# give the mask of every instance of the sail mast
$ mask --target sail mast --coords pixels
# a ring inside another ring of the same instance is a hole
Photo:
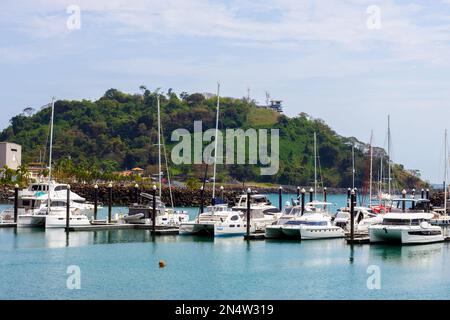
[[[447,211],[447,179],[448,161],[447,142],[447,129],[445,129],[445,133],[444,152],[444,157],[445,161],[444,170],[444,215],[446,215]]]
[[[217,155],[218,141],[219,121],[220,101],[220,83],[217,83],[217,97],[216,118],[215,139],[214,157],[213,174],[213,185],[212,196],[214,202],[215,196],[216,176]]]
[[[318,199],[317,198],[317,139],[316,132],[314,132],[314,200]]]
[[[390,115],[388,115],[388,191],[389,197],[391,194],[391,149],[391,141],[390,122]]]
[[[53,132],[54,112],[54,105],[55,99],[56,98],[52,97],[51,106],[51,114],[50,131],[50,135],[49,156],[49,168],[48,189],[48,196],[47,209],[47,213],[50,213],[51,206],[50,189],[52,177],[52,152],[53,136]]]
[[[352,189],[355,189],[355,159],[354,146],[354,142],[352,145]]]
[[[373,206],[372,205],[372,185],[373,167],[373,130],[371,131],[370,146],[370,169],[369,188],[369,207]]]
[[[162,192],[162,188],[161,169],[161,128],[160,109],[160,98],[158,93],[157,100],[157,107],[158,127],[158,169],[159,189],[159,196],[161,200]]]

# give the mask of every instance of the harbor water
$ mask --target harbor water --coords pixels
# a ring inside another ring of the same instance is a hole
[[[219,238],[213,239],[188,236],[151,236],[148,230],[128,230],[73,232],[67,235],[63,230],[44,230],[23,228],[13,229],[0,229],[0,299],[450,299],[450,247],[448,243],[412,246],[366,245],[348,246],[343,239],[308,241],[244,241],[242,237]],[[79,272],[79,290],[68,285],[74,266]],[[345,195],[329,195],[328,200],[343,206],[345,202]],[[114,207],[113,213],[126,213],[126,208]],[[199,209],[187,208],[193,218]],[[164,268],[159,268],[158,263],[162,259],[168,265]],[[277,195],[271,195],[272,203],[278,204]],[[291,200],[292,195],[285,195],[283,201]],[[100,215],[107,215],[104,207]]]

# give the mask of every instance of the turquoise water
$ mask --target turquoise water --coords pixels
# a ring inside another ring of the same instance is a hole
[[[0,299],[450,299],[450,244],[444,243],[421,246],[386,246],[376,245],[348,246],[343,239],[314,241],[253,241],[248,243],[241,238],[208,239],[197,237],[166,236],[153,238],[146,230],[125,230],[70,233],[67,238],[63,230],[0,229]],[[69,290],[66,284],[68,277],[67,268],[72,265],[79,266],[81,289]],[[370,266],[380,270],[380,289],[370,290],[367,286],[368,275],[367,270]],[[162,259],[166,261],[168,267],[160,269],[157,263]],[[345,196],[336,196],[335,202],[345,201]],[[123,208],[114,208],[114,212],[125,212]],[[191,215],[195,215],[196,209],[190,209]]]

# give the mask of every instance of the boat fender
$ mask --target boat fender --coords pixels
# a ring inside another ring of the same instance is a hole
[[[160,260],[159,263],[159,268],[165,268],[167,265],[165,261],[164,260]]]

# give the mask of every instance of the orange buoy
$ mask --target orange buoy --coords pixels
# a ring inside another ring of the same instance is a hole
[[[160,260],[159,263],[159,268],[163,268],[166,267],[167,264],[166,263],[164,260]]]

